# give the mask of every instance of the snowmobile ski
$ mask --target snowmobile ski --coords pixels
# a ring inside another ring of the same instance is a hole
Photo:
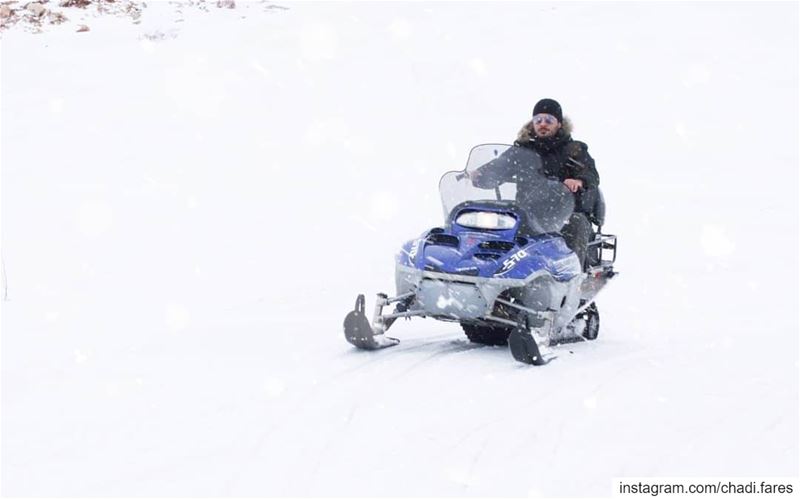
[[[365,298],[362,293],[357,297],[354,309],[345,317],[344,324],[344,333],[347,341],[358,348],[366,350],[376,350],[397,345],[400,341],[398,339],[389,337],[382,332],[376,333],[365,314]]]
[[[556,357],[551,354],[543,354],[532,332],[525,327],[521,325],[514,328],[510,334],[508,340],[509,347],[515,360],[520,362],[537,366],[545,365]]]

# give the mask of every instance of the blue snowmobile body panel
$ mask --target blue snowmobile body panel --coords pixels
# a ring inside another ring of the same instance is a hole
[[[406,242],[397,257],[397,264],[417,269],[451,274],[490,278],[525,279],[537,271],[547,271],[557,282],[569,281],[581,272],[575,255],[566,245],[561,235],[557,233],[548,233],[526,237],[521,235],[522,217],[512,204],[500,207],[490,202],[475,202],[454,211],[446,228],[435,228],[425,232],[418,238]],[[462,213],[471,212],[492,212],[510,216],[515,219],[514,227],[507,229],[480,229],[464,226],[456,222]]]

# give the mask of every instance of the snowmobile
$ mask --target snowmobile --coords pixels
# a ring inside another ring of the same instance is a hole
[[[343,320],[346,340],[359,349],[376,350],[397,345],[400,341],[384,334],[398,318],[425,317],[459,323],[470,342],[491,345],[508,345],[514,359],[527,364],[542,365],[556,357],[549,347],[557,344],[597,339],[599,331],[599,313],[595,300],[599,292],[617,274],[612,267],[616,259],[617,237],[602,232],[606,206],[599,191],[591,218],[593,232],[584,267],[559,232],[573,213],[575,197],[559,180],[546,177],[541,171],[541,160],[536,152],[526,148],[502,144],[482,144],[471,150],[464,170],[447,172],[440,178],[439,187],[445,218],[445,226],[433,228],[405,243],[396,257],[396,296],[378,293],[371,322],[366,315],[364,294],[357,296],[354,309]],[[527,172],[506,176],[492,185],[475,186],[476,173],[486,171]],[[394,304],[394,312],[384,313],[384,308]],[[524,185],[524,191],[517,192],[517,184]]]

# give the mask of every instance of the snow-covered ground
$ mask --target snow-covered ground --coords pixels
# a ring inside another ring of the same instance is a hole
[[[2,33],[2,253],[7,285],[2,321],[2,494],[12,496],[255,496],[278,495],[611,496],[614,476],[791,476],[798,471],[798,3],[291,3],[280,9],[239,2],[236,9],[183,9],[152,1],[137,24],[115,17],[80,20],[92,30],[78,34],[69,22],[35,35],[16,28]],[[619,235],[618,277],[599,299],[603,327],[598,342],[558,347],[559,358],[542,369],[516,363],[506,349],[470,345],[457,326],[424,319],[399,323],[392,329],[401,346],[374,353],[354,350],[342,337],[341,322],[358,293],[393,292],[393,258],[401,243],[442,222],[436,182],[444,171],[461,168],[472,144],[511,141],[539,97],[558,98],[596,160],[608,206],[607,230]]]

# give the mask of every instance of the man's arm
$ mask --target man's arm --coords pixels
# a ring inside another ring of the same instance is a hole
[[[484,189],[492,189],[504,183],[511,181],[514,173],[512,166],[514,159],[514,149],[512,148],[503,153],[498,157],[492,160],[473,171],[468,174],[472,182],[473,186]]]
[[[474,187],[485,189],[492,189],[498,186],[502,183],[502,179],[497,176],[497,168],[491,168],[490,164],[486,164],[473,171],[468,173],[470,179]]]
[[[584,189],[597,188],[599,185],[599,175],[595,167],[595,163],[588,151],[588,147],[585,143],[577,141],[572,141],[566,146],[567,158],[565,163],[568,178],[576,179],[582,181]]]

